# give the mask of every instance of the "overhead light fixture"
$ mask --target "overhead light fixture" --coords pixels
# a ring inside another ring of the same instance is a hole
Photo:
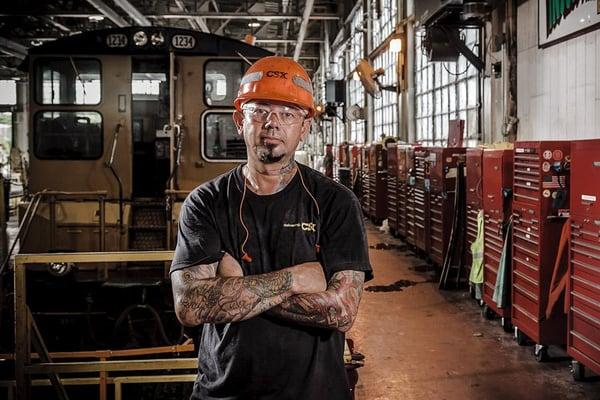
[[[248,22],[248,27],[255,28],[259,27],[261,26],[259,22],[250,22],[249,24]]]
[[[104,16],[98,15],[91,15],[93,16],[89,16],[88,19],[91,22],[99,22],[104,20],[105,18]]]
[[[392,39],[389,44],[389,50],[392,52],[397,53],[402,51],[402,41],[401,37],[397,36]]]
[[[31,45],[36,47],[41,45],[44,43],[40,40],[35,39],[37,40],[32,40],[30,41]]]

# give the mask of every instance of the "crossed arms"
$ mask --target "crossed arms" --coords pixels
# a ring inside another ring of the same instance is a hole
[[[357,313],[364,281],[364,272],[347,270],[336,272],[326,284],[321,265],[317,262],[305,263],[273,272],[259,275],[244,276],[241,268],[235,259],[226,254],[220,262],[207,265],[200,265],[174,271],[171,275],[177,317],[183,325],[194,326],[205,323],[223,323],[241,321],[251,318],[265,312],[278,317],[305,325],[333,329],[345,332],[352,326]]]

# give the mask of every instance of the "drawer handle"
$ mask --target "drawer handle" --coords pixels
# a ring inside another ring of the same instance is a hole
[[[84,232],[82,231],[84,230],[79,229],[67,229],[67,233],[79,234]]]

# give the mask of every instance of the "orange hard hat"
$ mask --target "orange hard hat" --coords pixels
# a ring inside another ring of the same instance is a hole
[[[308,116],[311,117],[314,113],[314,106],[311,79],[300,64],[288,58],[279,56],[270,56],[259,59],[247,70],[242,79],[237,97],[234,101],[235,108],[240,111],[243,104],[249,101],[256,100],[279,101],[296,105],[308,110]]]

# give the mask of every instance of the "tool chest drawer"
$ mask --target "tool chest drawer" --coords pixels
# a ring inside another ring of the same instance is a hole
[[[471,206],[478,210],[482,208],[482,196],[483,192],[482,188],[483,184],[482,174],[483,148],[467,148],[466,151],[466,200],[467,206]]]
[[[571,171],[573,171],[570,184],[571,192],[571,213],[577,215],[586,216],[597,221],[600,225],[600,139],[594,139],[588,140],[573,141],[571,154],[572,158],[571,165]]]
[[[542,208],[568,209],[568,197],[564,192],[569,185],[569,173],[571,154],[569,141],[539,141],[537,142],[516,142],[514,153],[513,195],[515,200],[527,203],[540,204]],[[564,198],[563,203],[558,205],[560,198]]]

